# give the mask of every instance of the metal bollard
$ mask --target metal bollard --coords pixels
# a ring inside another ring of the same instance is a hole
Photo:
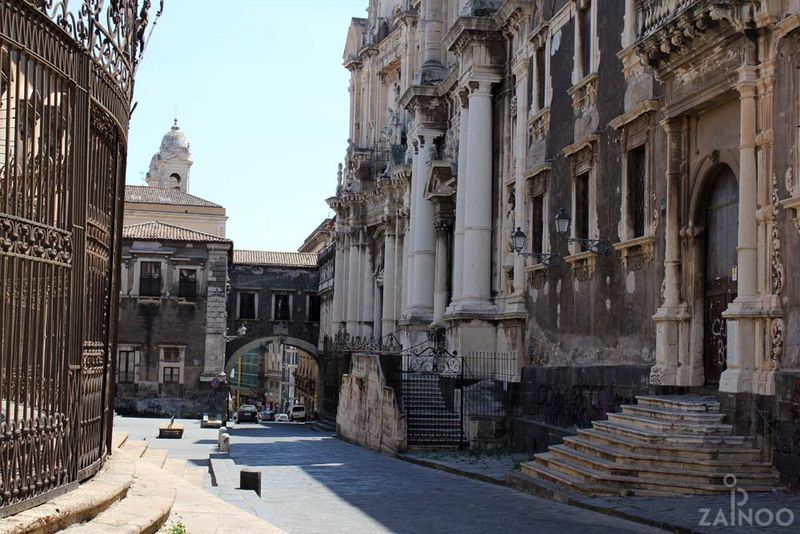
[[[226,433],[220,437],[220,441],[219,446],[220,452],[226,453],[230,452],[230,435]]]
[[[241,469],[240,474],[240,489],[245,490],[253,490],[261,497],[261,480],[262,472],[257,469]]]

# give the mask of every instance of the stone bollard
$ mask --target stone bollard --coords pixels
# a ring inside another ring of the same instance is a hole
[[[226,453],[230,452],[230,435],[226,433],[220,437],[219,448],[220,452]]]
[[[240,490],[254,490],[261,497],[261,482],[262,472],[257,469],[241,469],[240,474]]]
[[[228,433],[228,431],[227,427],[223,426],[218,429],[218,441],[220,441],[223,434]]]

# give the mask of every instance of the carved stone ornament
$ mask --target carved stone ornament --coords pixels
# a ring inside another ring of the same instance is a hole
[[[652,385],[663,385],[664,381],[664,368],[658,365],[654,365],[651,369],[649,377],[649,383]]]
[[[771,349],[772,369],[776,369],[783,353],[784,343],[784,337],[785,325],[783,319],[779,318],[775,318],[771,320],[770,328],[771,342]]]
[[[570,262],[573,276],[577,281],[582,282],[588,281],[592,279],[594,275],[596,264],[596,257],[590,254],[585,257],[575,259]]]
[[[543,288],[547,278],[547,271],[544,267],[539,269],[535,269],[528,272],[528,281],[530,286],[538,290]]]
[[[795,181],[794,179],[792,167],[788,167],[785,174],[785,182],[786,188],[790,196],[796,196],[797,194]]]
[[[780,234],[777,222],[777,218],[781,205],[777,190],[777,178],[773,173],[772,180],[772,192],[771,196],[772,204],[772,217],[773,221],[771,229],[771,258],[770,260],[771,274],[772,294],[778,295],[782,292],[784,285],[784,270],[781,257],[781,247]]]

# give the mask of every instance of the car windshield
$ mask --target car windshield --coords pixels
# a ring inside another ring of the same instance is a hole
[[[296,412],[301,411],[305,411],[305,408],[302,406],[296,406],[291,409]]]

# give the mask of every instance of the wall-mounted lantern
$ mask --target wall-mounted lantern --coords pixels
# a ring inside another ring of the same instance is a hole
[[[611,242],[605,239],[592,239],[572,237],[567,237],[567,241],[578,243],[585,249],[593,254],[602,256],[609,255],[612,249]],[[571,223],[571,218],[564,208],[560,208],[556,214],[554,219],[557,233],[563,238],[569,234]]]

